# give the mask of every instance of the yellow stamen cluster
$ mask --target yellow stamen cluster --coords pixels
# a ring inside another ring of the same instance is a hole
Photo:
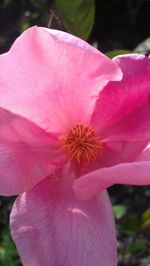
[[[70,129],[63,139],[63,145],[67,155],[70,160],[76,160],[79,164],[84,163],[88,163],[92,160],[95,159],[102,149],[100,140],[95,134],[94,130],[92,129],[88,126],[81,124],[77,124],[72,128]]]

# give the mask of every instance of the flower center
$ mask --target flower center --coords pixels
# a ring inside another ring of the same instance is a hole
[[[102,149],[100,140],[95,134],[94,130],[92,129],[88,126],[81,124],[77,124],[77,125],[70,129],[63,139],[63,145],[67,155],[70,160],[76,160],[79,164],[82,163],[88,163],[92,160],[96,158],[98,154],[101,150]]]

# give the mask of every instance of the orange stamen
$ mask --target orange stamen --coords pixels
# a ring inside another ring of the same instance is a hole
[[[84,163],[89,163],[91,160],[95,159],[102,149],[100,140],[95,134],[94,130],[92,129],[88,126],[81,124],[77,124],[77,125],[70,129],[63,139],[63,145],[67,155],[70,160],[76,160],[79,164]]]

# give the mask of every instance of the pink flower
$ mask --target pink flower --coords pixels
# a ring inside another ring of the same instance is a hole
[[[110,202],[107,193],[104,189],[115,183],[123,183],[141,185],[150,183],[149,167],[150,150],[148,145],[150,137],[150,115],[149,92],[150,60],[140,55],[134,55],[118,57],[112,61],[80,39],[63,32],[34,27],[25,32],[14,44],[9,52],[0,56],[0,122],[1,127],[0,134],[0,168],[1,172],[0,193],[4,195],[20,194],[14,204],[10,220],[12,236],[16,244],[24,266],[117,266],[116,251],[115,226]],[[120,67],[124,75],[122,82]]]

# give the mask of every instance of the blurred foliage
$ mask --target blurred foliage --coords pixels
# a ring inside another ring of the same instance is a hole
[[[142,216],[142,220],[141,227],[142,229],[146,229],[150,231],[150,208],[149,208],[145,210]]]
[[[6,198],[8,197],[0,197],[0,218],[1,216],[0,223],[0,266],[21,266],[20,260],[15,246],[12,240],[10,235],[9,224],[9,214],[12,207],[13,201],[14,201],[14,197]]]
[[[110,58],[112,58],[116,56],[124,54],[129,54],[133,52],[129,50],[125,50],[121,49],[119,50],[115,50],[107,52],[106,55]]]
[[[117,230],[118,245],[118,249],[119,261],[118,266],[150,266],[150,210],[149,206],[150,198],[150,187],[141,187],[125,186],[114,186],[109,191],[111,195],[113,203],[113,209],[116,220]]]
[[[0,240],[1,238],[0,245],[0,265],[3,266],[21,266],[20,260],[17,254],[17,251],[14,244],[13,243],[10,237],[9,229],[7,226],[1,231]]]

